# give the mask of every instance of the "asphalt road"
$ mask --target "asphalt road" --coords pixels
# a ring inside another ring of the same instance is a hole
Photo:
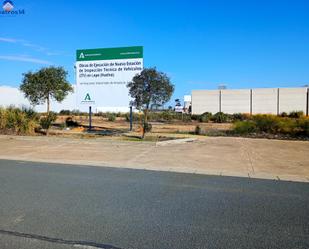
[[[287,249],[309,248],[309,184],[255,179],[160,172],[127,169],[34,163],[0,160],[0,249],[20,248],[33,249],[66,248],[155,249],[223,248],[232,249],[274,248]]]

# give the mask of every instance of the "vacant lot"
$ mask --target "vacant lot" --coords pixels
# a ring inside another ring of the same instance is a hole
[[[260,139],[232,138],[224,137],[198,137],[194,142],[178,144],[164,144],[149,142],[126,142],[101,138],[91,139],[82,139],[51,137],[30,137],[0,136],[0,159],[7,159],[49,162],[80,164],[131,168],[194,173],[261,178],[309,182],[309,143],[302,141],[287,141]]]
[[[194,133],[196,126],[199,125],[203,130],[208,131],[215,131],[230,130],[234,124],[228,123],[200,123],[196,121],[188,122],[174,121],[172,122],[151,122],[153,128],[152,131],[154,133],[175,134],[180,133],[178,134],[189,133]],[[129,127],[129,122],[126,121],[125,118],[118,118],[114,121],[110,121],[106,118],[95,116],[92,119],[92,125],[100,128],[109,130],[128,131]],[[73,115],[73,120],[84,126],[88,126],[89,120],[87,116],[74,116]],[[135,121],[133,125],[133,130],[136,132],[140,132],[141,122]],[[67,118],[72,116],[67,116],[63,115],[58,117],[57,122],[59,124],[64,123]]]

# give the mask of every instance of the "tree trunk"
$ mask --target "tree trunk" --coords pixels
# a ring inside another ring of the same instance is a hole
[[[48,93],[47,100],[47,118],[49,118],[50,108],[50,97]],[[50,135],[49,134],[49,126],[46,130],[46,136]]]
[[[145,135],[146,131],[145,133],[146,124],[148,120],[148,109],[145,109],[144,112],[144,117],[143,128],[142,132],[143,131],[142,135],[142,139],[144,139]]]
[[[50,111],[50,97],[48,93],[47,100],[47,115],[49,115]]]

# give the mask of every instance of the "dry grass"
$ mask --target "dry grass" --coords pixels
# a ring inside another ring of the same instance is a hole
[[[231,123],[200,123],[196,121],[188,122],[175,121],[172,123],[152,122],[152,133],[164,133],[169,134],[174,133],[193,133],[197,124],[204,129],[203,130],[207,131],[218,130],[218,131],[231,130],[233,126]],[[129,122],[126,121],[125,118],[121,118],[117,117],[116,121],[112,122],[107,120],[107,118],[100,117],[94,116],[92,119],[92,125],[104,129],[127,131],[129,128]],[[86,126],[89,124],[89,119],[85,116],[74,116],[73,119],[81,124],[81,125]],[[136,133],[141,131],[140,127],[142,126],[138,123],[133,123],[133,129]],[[71,116],[58,116],[57,123],[64,123],[67,117]]]

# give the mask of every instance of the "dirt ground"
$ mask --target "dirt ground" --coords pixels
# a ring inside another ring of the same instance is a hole
[[[198,137],[190,142],[162,142],[158,143],[150,142],[128,142],[101,138],[85,139],[38,136],[34,137],[8,136],[0,136],[0,159],[10,159],[14,160],[48,162],[75,164],[99,166],[121,167],[154,170],[204,174],[233,176],[309,182],[309,142],[301,141],[291,141],[221,137]]]
[[[231,123],[201,123],[193,121],[191,122],[184,122],[179,121],[171,123],[165,122],[166,123],[160,122],[151,122],[153,128],[152,131],[154,133],[193,133],[198,124],[202,129],[207,131],[214,130],[220,131],[221,130],[229,130],[233,127]],[[113,122],[109,121],[105,118],[96,116],[92,116],[92,125],[106,129],[110,129],[127,130],[129,129],[129,123],[123,118],[118,118]],[[89,120],[87,116],[73,116],[73,120],[76,121],[82,125],[88,126]],[[65,123],[66,118],[71,116],[67,116],[63,115],[58,117],[57,123]],[[133,125],[133,129],[138,132],[140,128],[139,122],[135,122]]]

